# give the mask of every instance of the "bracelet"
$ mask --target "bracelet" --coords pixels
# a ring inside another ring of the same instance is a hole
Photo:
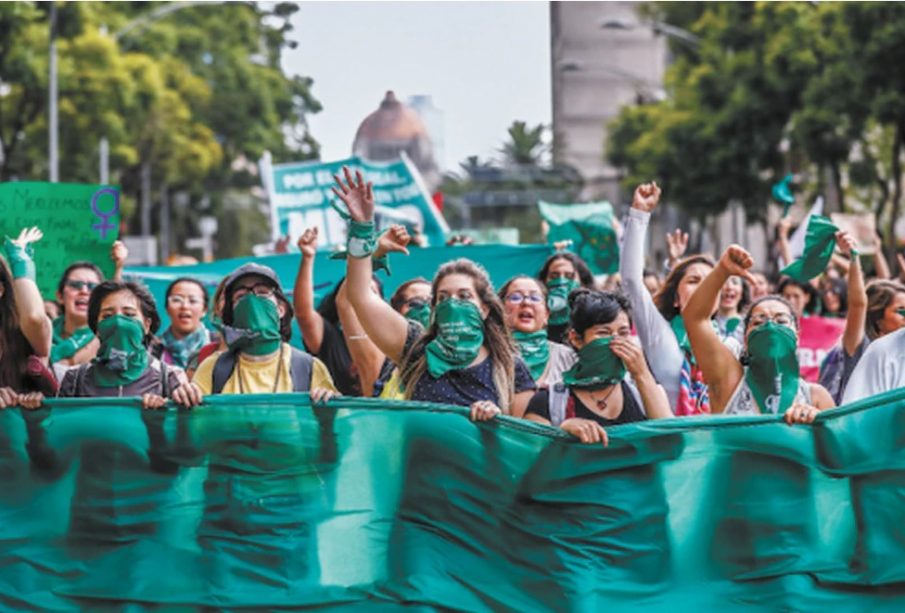
[[[30,244],[24,247],[14,242],[7,237],[3,245],[6,257],[9,264],[13,279],[18,279],[25,278],[35,281],[36,277],[36,270],[33,258],[33,250]]]
[[[352,220],[349,225],[349,233],[347,243],[347,250],[350,257],[359,258],[369,257],[374,252],[377,242],[377,238],[374,221],[363,222],[359,222]]]
[[[369,339],[369,335],[363,334],[365,335],[352,335],[348,337],[348,340],[362,340]]]

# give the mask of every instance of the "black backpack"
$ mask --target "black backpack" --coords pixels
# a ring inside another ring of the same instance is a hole
[[[309,354],[295,348],[290,348],[290,374],[294,392],[306,392],[310,391],[313,370],[314,358]],[[219,356],[213,368],[212,385],[212,394],[219,394],[234,371],[236,364],[236,353],[232,351],[227,351]]]

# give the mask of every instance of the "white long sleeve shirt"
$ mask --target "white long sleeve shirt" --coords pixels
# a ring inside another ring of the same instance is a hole
[[[878,394],[905,386],[905,327],[870,343],[848,380],[842,400],[842,404],[848,404]]]

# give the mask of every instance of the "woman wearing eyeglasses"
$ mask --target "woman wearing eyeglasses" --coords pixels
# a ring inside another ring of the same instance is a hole
[[[798,336],[798,320],[791,304],[781,296],[771,295],[760,298],[751,305],[744,322],[744,352],[739,360],[723,342],[711,324],[712,307],[726,281],[732,276],[738,276],[754,283],[750,270],[754,262],[749,253],[737,245],[732,245],[725,250],[717,264],[702,281],[681,312],[694,355],[709,386],[711,412],[738,415],[774,414],[784,416],[787,423],[812,423],[819,411],[836,406],[832,398],[822,385],[809,383],[800,377],[797,354]]]
[[[574,351],[565,345],[549,340],[547,333],[550,312],[547,302],[546,288],[540,280],[526,275],[521,275],[510,280],[501,288],[499,295],[503,303],[505,323],[511,332],[522,357],[539,387],[543,388],[551,384],[561,381],[562,373],[572,367],[576,359]]]
[[[166,308],[171,322],[170,326],[160,337],[163,350],[160,357],[167,363],[186,369],[194,356],[206,345],[212,341],[211,334],[201,320],[206,314],[209,297],[207,290],[203,284],[195,279],[184,277],[173,281],[166,290]]]
[[[91,293],[104,279],[103,273],[93,262],[81,261],[74,263],[67,267],[60,279],[57,290],[57,300],[63,313],[53,321],[53,344],[49,360],[54,366],[60,381],[69,367],[89,362],[96,356],[100,344],[88,325],[88,306]],[[120,280],[128,253],[126,246],[120,241],[116,241],[112,246],[111,255],[115,268],[113,279]]]

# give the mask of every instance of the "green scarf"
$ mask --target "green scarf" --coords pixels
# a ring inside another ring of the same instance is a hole
[[[563,382],[567,387],[592,390],[605,388],[622,380],[626,374],[625,366],[621,359],[614,354],[610,346],[613,337],[596,338],[577,352],[577,363],[570,369],[563,373]]]
[[[670,325],[680,348],[687,355],[692,355],[691,347],[683,319],[681,314],[676,314],[670,321]]]
[[[411,306],[405,315],[406,319],[420,323],[425,330],[429,327],[431,315],[431,309],[429,303],[418,301],[415,306]]]
[[[784,268],[780,273],[803,283],[807,282],[824,272],[831,258],[835,244],[835,235],[839,230],[828,217],[816,215],[812,215],[808,224],[803,252],[801,257]]]
[[[7,237],[6,238],[3,246],[6,258],[9,264],[13,279],[18,279],[25,278],[36,281],[36,270],[34,260],[33,246],[29,244],[24,247]]]
[[[538,380],[545,370],[550,356],[550,349],[546,330],[542,329],[535,332],[523,332],[517,330],[513,332],[513,337],[519,349],[522,358],[528,367],[534,380]]]
[[[438,332],[436,337],[426,345],[426,357],[428,371],[432,377],[438,378],[450,371],[464,369],[476,359],[484,340],[484,322],[480,311],[476,305],[469,301],[452,298],[440,302],[435,308],[434,317]]]
[[[173,332],[172,327],[168,328],[160,338],[164,346],[166,351],[172,359],[172,363],[177,366],[184,369],[186,368],[192,356],[196,354],[202,347],[210,342],[210,332],[201,324],[195,331],[181,338],[177,338]]]
[[[258,356],[274,353],[279,349],[282,339],[280,328],[280,319],[277,305],[270,299],[252,294],[248,294],[239,300],[234,309],[232,326],[223,325],[224,339],[231,350]]]
[[[148,366],[149,355],[144,342],[146,332],[141,322],[134,318],[123,315],[114,315],[98,322],[97,334],[100,341],[100,347],[91,372],[95,384],[101,387],[114,387],[128,384],[138,379]]]
[[[51,364],[70,358],[92,341],[95,337],[94,333],[87,326],[77,329],[67,338],[63,337],[65,329],[65,321],[63,315],[54,320],[52,326],[53,334],[52,339],[53,343],[50,355],[50,360]]]
[[[559,326],[568,323],[570,314],[568,299],[569,294],[580,286],[578,281],[564,277],[552,280],[547,283],[548,295],[547,301],[550,314],[549,325],[554,326]]]
[[[791,407],[798,392],[800,376],[797,354],[797,341],[794,331],[786,326],[769,321],[751,331],[748,339],[747,348],[750,361],[744,378],[762,413],[769,414],[781,414]]]

